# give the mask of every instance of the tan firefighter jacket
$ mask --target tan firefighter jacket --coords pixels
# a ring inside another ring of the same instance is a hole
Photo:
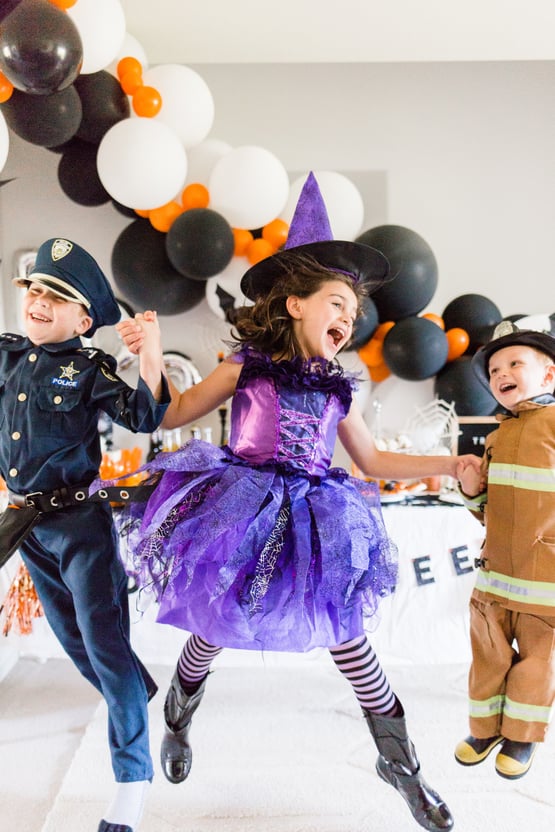
[[[551,617],[555,616],[555,397],[547,395],[520,404],[516,415],[498,416],[500,426],[487,436],[483,464],[487,474],[487,490],[473,498],[463,497],[466,507],[485,524],[486,532],[473,596],[482,601],[494,600],[510,610]]]

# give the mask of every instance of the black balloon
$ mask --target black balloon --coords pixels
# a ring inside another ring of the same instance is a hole
[[[234,251],[234,239],[231,227],[222,215],[210,209],[197,208],[186,211],[179,215],[170,227],[166,237],[166,251],[172,265],[182,274],[189,278],[203,281],[223,271],[232,259]]]
[[[130,303],[138,309],[155,309],[162,315],[174,315],[193,309],[205,296],[205,286],[203,282],[188,279],[174,269],[167,257],[165,245],[165,234],[154,229],[148,220],[138,219],[126,227],[117,238],[112,252],[111,263],[114,280],[119,290]]]
[[[137,219],[137,214],[134,209],[128,207],[123,205],[116,200],[112,199],[112,204],[115,209],[122,215],[133,219]]]
[[[74,202],[86,206],[95,206],[107,203],[111,198],[102,184],[98,175],[96,163],[97,147],[89,143],[75,138],[69,144],[64,151],[58,164],[58,179],[61,187],[65,194]]]
[[[490,415],[501,409],[493,396],[479,380],[472,369],[470,356],[463,356],[445,365],[445,366],[436,376],[434,387],[435,394],[441,399],[449,403],[453,402],[457,416],[485,416]]]
[[[397,322],[388,332],[383,343],[383,359],[392,373],[402,379],[414,381],[423,380],[434,376],[446,363],[448,351],[448,343],[445,333],[437,324],[425,318],[417,317],[409,317]]]
[[[130,115],[129,99],[122,89],[117,79],[109,72],[103,70],[93,73],[80,75],[76,80],[74,85],[82,104],[82,119],[76,137],[98,145],[106,132],[117,123]]]
[[[482,295],[470,293],[458,297],[451,301],[445,308],[442,315],[446,330],[456,327],[464,329],[469,337],[469,343],[466,353],[471,355],[481,346],[489,340],[496,324],[502,320],[502,315],[495,303]]]
[[[79,97],[74,87],[70,86],[59,92],[46,96],[31,95],[15,90],[7,101],[0,106],[9,127],[21,138],[31,143],[46,147],[56,147],[64,144],[74,137],[81,121],[82,109]]]
[[[355,322],[352,339],[348,348],[350,350],[358,350],[369,341],[377,327],[379,322],[377,309],[371,297],[366,297],[362,299],[361,308],[361,313]]]
[[[390,264],[390,274],[392,278],[371,296],[377,308],[380,321],[397,321],[417,314],[428,305],[436,290],[438,281],[438,271],[436,259],[431,249],[425,240],[415,232],[405,227],[394,225],[381,225],[363,232],[355,241],[376,248],[386,256]]]
[[[0,30],[0,69],[16,89],[30,94],[49,95],[69,87],[79,74],[83,58],[83,46],[78,30],[70,16],[46,0],[22,0],[6,19]]]

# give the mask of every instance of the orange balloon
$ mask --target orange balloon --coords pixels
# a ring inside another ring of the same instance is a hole
[[[138,116],[142,117],[151,118],[155,116],[159,113],[162,106],[162,99],[160,93],[154,88],[150,86],[139,85],[133,94],[132,101],[133,110]]]
[[[275,249],[272,244],[262,238],[256,238],[247,246],[246,253],[247,258],[252,265],[253,265],[275,253]]]
[[[447,330],[446,335],[448,346],[447,362],[450,362],[463,355],[468,346],[470,341],[468,333],[464,329],[455,327]]]
[[[377,339],[383,342],[385,337],[391,328],[395,325],[395,321],[388,321],[378,325],[372,337]]]
[[[422,317],[431,321],[437,325],[443,330],[445,329],[445,325],[444,321],[442,317],[434,313],[426,313],[422,315]]]
[[[251,231],[244,229],[239,229],[233,228],[232,230],[234,238],[234,256],[245,256],[249,245],[253,242],[253,235]]]
[[[195,208],[205,208],[208,206],[210,197],[208,189],[202,183],[191,183],[182,191],[181,202],[184,209],[187,210]]]
[[[370,368],[375,367],[383,363],[383,341],[380,340],[373,337],[364,345],[358,350],[358,355],[366,366]]]
[[[152,226],[157,230],[163,232],[167,232],[175,220],[184,210],[182,206],[175,201],[170,201],[164,205],[154,209],[150,209],[149,214],[149,219]]]
[[[120,81],[127,72],[134,72],[137,74],[142,75],[143,70],[142,65],[138,59],[132,56],[123,57],[118,63],[116,70]]]
[[[10,81],[0,72],[0,104],[8,101],[12,94],[14,88]]]
[[[128,95],[132,96],[142,84],[142,71],[133,70],[129,70],[120,78],[120,85],[123,91]]]
[[[135,213],[139,216],[143,218],[148,218],[150,213],[150,209],[134,209]]]
[[[62,10],[66,10],[74,6],[77,0],[50,0],[51,3]]]
[[[369,367],[369,374],[372,381],[376,382],[380,382],[384,380],[390,376],[391,372],[389,368],[385,362],[374,367]]]
[[[285,243],[287,239],[289,231],[289,227],[286,222],[278,218],[265,225],[262,230],[262,238],[266,240],[272,244],[276,250],[282,247]]]

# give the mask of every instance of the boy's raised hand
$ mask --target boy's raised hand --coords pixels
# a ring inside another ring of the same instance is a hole
[[[146,335],[146,326],[151,323],[155,322],[158,328],[157,316],[155,312],[148,310],[143,313],[136,313],[134,318],[128,318],[116,324],[116,328],[126,347],[133,354],[138,355],[144,343]]]

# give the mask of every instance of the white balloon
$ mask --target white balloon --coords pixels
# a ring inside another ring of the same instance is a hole
[[[185,149],[173,131],[166,124],[147,118],[128,118],[119,122],[109,129],[100,142],[97,155],[97,171],[103,185],[113,199],[125,206],[136,209],[148,210],[168,203],[183,186],[187,170],[187,158]]]
[[[83,47],[83,64],[81,70],[81,74],[90,74],[104,69],[114,60],[122,45],[126,31],[126,24],[124,12],[119,0],[79,0],[67,12],[73,21],[80,35]]]
[[[210,207],[224,216],[233,228],[256,229],[262,227],[277,217],[284,207],[289,191],[289,182],[287,172],[277,157],[266,149],[256,146],[244,146],[233,149],[223,156],[215,165],[209,178]]]
[[[216,163],[220,158],[231,150],[232,146],[223,140],[213,139],[206,139],[195,146],[188,148],[187,152],[188,158],[188,170],[186,184],[199,183],[208,186],[210,175]]]
[[[160,93],[162,101],[161,109],[154,119],[165,123],[174,130],[186,148],[193,146],[205,139],[212,127],[214,116],[214,102],[208,86],[198,73],[186,66],[175,64],[153,66],[143,73],[143,84],[154,88]]]
[[[0,171],[3,170],[6,163],[9,151],[9,130],[3,113],[0,110]]]
[[[359,233],[362,227],[364,219],[364,204],[361,194],[351,180],[342,174],[331,171],[314,171],[314,175],[318,183],[327,211],[333,238],[337,240],[353,240]],[[308,174],[296,179],[291,185],[286,204],[279,217],[290,224],[303,186]]]
[[[206,282],[206,298],[209,308],[215,315],[223,320],[229,320],[226,316],[226,306],[229,302],[231,310],[240,306],[252,304],[243,294],[240,287],[241,279],[250,266],[248,258],[235,256],[221,273],[210,278]]]
[[[119,50],[112,62],[105,69],[117,78],[117,66],[120,60],[125,57],[133,57],[139,61],[144,72],[148,67],[148,61],[145,50],[138,40],[134,36],[127,32],[124,37],[123,41]]]

